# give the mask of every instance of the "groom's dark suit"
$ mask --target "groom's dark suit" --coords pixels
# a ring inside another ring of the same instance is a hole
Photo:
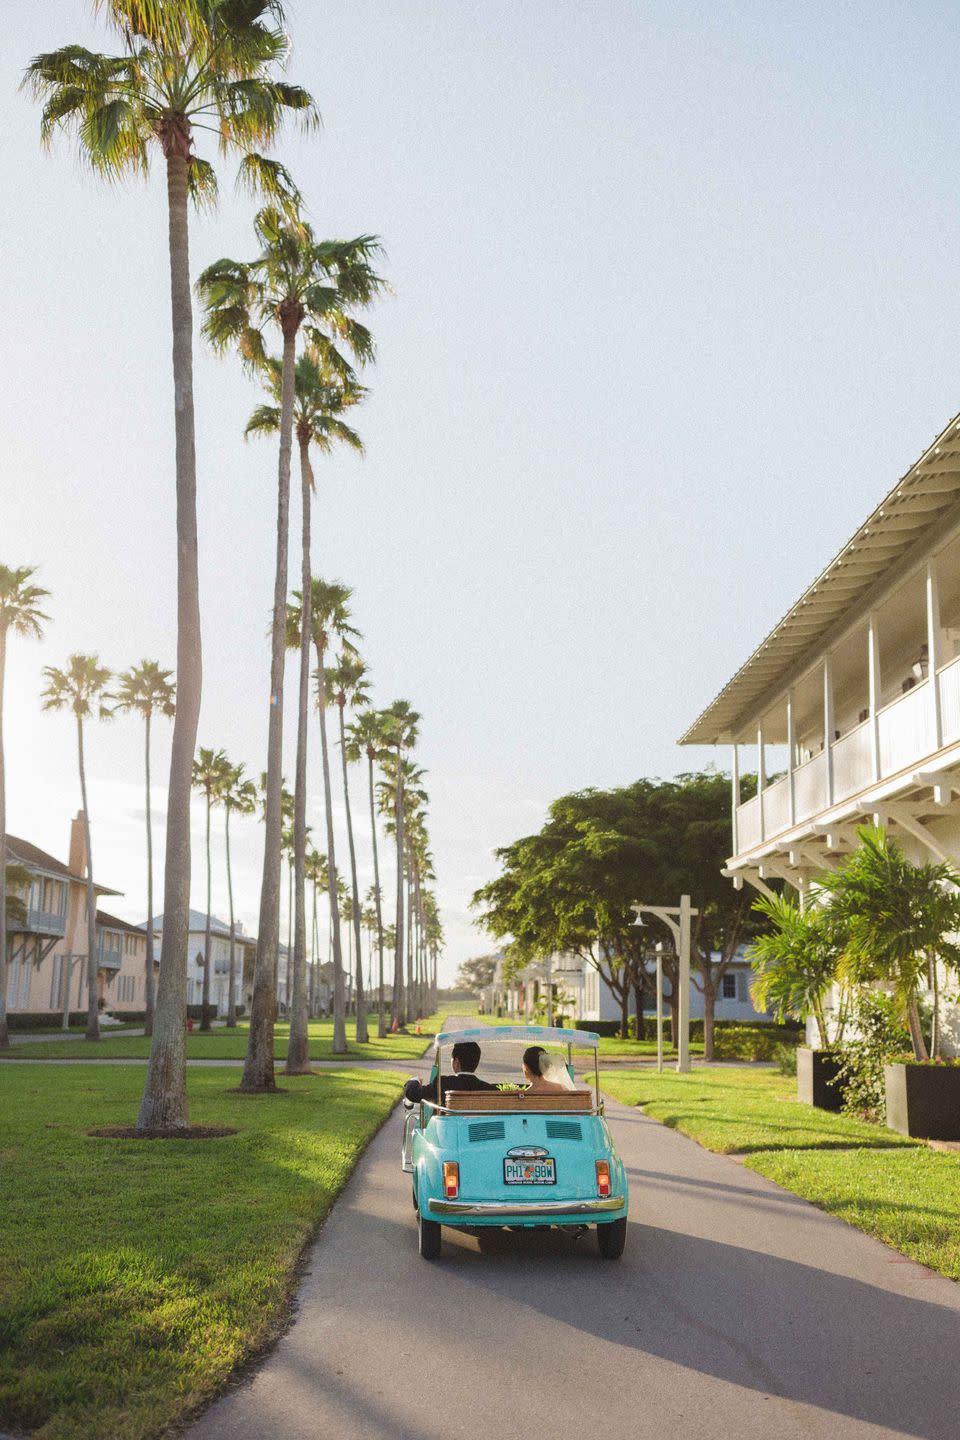
[[[496,1090],[496,1085],[484,1081],[472,1072],[462,1072],[441,1076],[441,1093],[445,1096],[448,1091],[453,1090],[465,1091]],[[406,1098],[414,1103],[424,1100],[436,1103],[436,1082],[423,1083],[414,1078],[405,1083],[404,1092]]]

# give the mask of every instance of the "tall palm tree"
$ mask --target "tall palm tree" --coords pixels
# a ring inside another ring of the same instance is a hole
[[[173,355],[176,474],[178,703],[172,743],[166,835],[162,950],[154,1033],[137,1128],[182,1128],[188,1124],[185,1057],[186,970],[191,868],[190,827],[191,780],[201,696],[201,647],[199,601],[188,201],[212,203],[217,192],[213,165],[193,152],[196,131],[214,131],[222,151],[240,152],[240,176],[250,188],[285,204],[297,198],[284,168],[259,152],[274,141],[287,115],[296,114],[307,126],[318,123],[317,111],[309,93],[278,78],[290,50],[281,0],[94,0],[120,38],[120,54],[102,55],[73,44],[35,58],[28,67],[24,82],[43,103],[41,137],[48,143],[59,128],[74,130],[86,161],[109,180],[146,172],[158,151],[166,168]]]
[[[88,1040],[100,1040],[97,990],[98,962],[96,924],[96,897],[93,876],[91,829],[88,803],[84,748],[84,720],[95,713],[101,720],[110,716],[106,690],[111,678],[110,669],[100,666],[98,656],[75,653],[69,657],[66,668],[44,667],[46,685],[42,693],[44,710],[55,711],[70,709],[75,717],[86,855],[87,949],[88,1014],[85,1034]]]
[[[201,747],[194,762],[192,776],[194,787],[205,795],[206,908],[202,993],[202,1009],[200,1029],[208,1032],[211,1028],[210,985],[211,966],[212,926],[211,908],[212,900],[211,813],[214,804],[218,803],[229,780],[231,767],[224,751]]]
[[[287,1065],[288,1074],[309,1068],[306,1021],[309,1005],[305,984],[299,982],[306,974],[306,921],[305,906],[306,808],[310,657],[311,511],[315,480],[310,458],[311,444],[328,453],[337,440],[362,453],[363,447],[358,434],[338,416],[360,401],[366,393],[349,368],[308,350],[296,360],[294,423],[300,459],[302,528],[301,535],[301,594],[309,597],[302,609],[299,642],[299,676],[293,867],[295,875],[296,910],[295,935],[292,955],[294,987]],[[259,405],[245,428],[247,436],[282,432],[283,363],[270,357],[263,362],[263,375],[273,403]]]
[[[228,893],[230,938],[229,945],[229,974],[227,1028],[236,1028],[236,934],[232,874],[230,835],[230,817],[233,812],[242,815],[252,815],[257,807],[257,789],[255,783],[245,776],[245,765],[241,762],[225,770],[218,798],[225,808],[225,851]]]
[[[404,924],[404,788],[406,759],[416,740],[420,717],[406,701],[397,700],[383,712],[392,762],[393,794],[393,827],[396,845],[396,870],[397,890],[396,913],[396,944],[394,954],[394,980],[391,1010],[391,1028],[398,1028],[404,1020],[403,980]]]
[[[9,633],[29,638],[41,638],[45,621],[49,618],[40,608],[40,604],[49,595],[48,591],[31,583],[35,567],[9,567],[0,564],[0,1049],[9,1045],[6,1005],[7,989],[7,897],[5,763],[3,731],[3,709],[7,637]]]
[[[374,710],[366,710],[356,716],[348,730],[347,752],[350,763],[356,763],[365,753],[368,763],[368,783],[370,818],[374,870],[373,901],[376,915],[378,955],[378,1035],[382,1038],[387,1032],[384,999],[384,938],[375,801],[375,780],[374,767],[386,750],[387,742],[387,729],[382,713]]]
[[[352,707],[363,706],[368,700],[368,687],[365,664],[353,647],[345,647],[336,664],[329,673],[335,702],[338,708],[342,779],[351,874],[351,916],[357,960],[356,1001],[356,1041],[366,1044],[368,1040],[361,958],[361,934],[362,918],[349,787],[349,753],[345,722],[345,711],[348,704]]]
[[[319,954],[318,911],[318,887],[327,888],[327,858],[314,848],[310,848],[305,858],[305,875],[312,885],[312,939],[311,948],[312,960],[309,990],[309,1012],[315,1016],[318,1008]]]
[[[346,375],[353,371],[338,346],[342,344],[359,364],[373,357],[371,333],[355,318],[354,311],[370,303],[383,283],[370,264],[380,247],[371,235],[347,241],[317,241],[307,221],[268,205],[258,213],[254,225],[262,250],[250,263],[223,259],[206,268],[197,283],[207,311],[204,330],[214,347],[222,350],[236,344],[247,366],[270,375],[264,331],[276,325],[283,339],[280,386],[277,534],[273,619],[271,637],[271,692],[268,732],[268,785],[266,835],[256,968],[249,1039],[241,1090],[275,1089],[268,981],[279,936],[280,846],[279,777],[282,760],[282,708],[285,653],[290,461],[294,418],[297,338],[302,326],[315,352]],[[298,991],[298,1015],[292,1015],[288,1064],[306,1065],[306,1006]],[[303,636],[301,654],[308,649],[310,633],[310,587],[304,584]],[[298,828],[302,831],[306,795],[301,784]],[[306,845],[301,834],[299,874]]]
[[[333,826],[332,797],[326,715],[329,693],[326,672],[326,654],[332,639],[348,642],[358,636],[349,619],[350,589],[338,582],[328,582],[312,577],[309,602],[311,631],[317,662],[315,675],[320,726],[328,868],[328,889],[334,974],[333,1036],[332,1054],[347,1054],[344,1001],[343,966],[338,899],[339,880],[337,872]],[[304,608],[301,592],[294,592],[294,604],[288,607],[288,648],[298,648],[301,642]]]
[[[119,676],[117,689],[114,697],[117,709],[138,714],[143,719],[145,727],[145,798],[147,873],[147,913],[145,967],[145,1035],[152,1036],[155,1004],[154,949],[153,858],[151,791],[151,724],[155,713],[170,719],[176,714],[176,690],[171,671],[162,669],[157,662],[145,659]]]

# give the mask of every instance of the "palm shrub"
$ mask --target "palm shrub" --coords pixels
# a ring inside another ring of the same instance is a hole
[[[904,1023],[901,1009],[894,996],[876,990],[862,989],[857,993],[854,1005],[854,1034],[840,1053],[837,1077],[832,1083],[841,1088],[843,1110],[858,1117],[878,1121],[883,1119],[885,1112],[885,1066],[911,1048],[910,1034]]]
[[[756,977],[751,986],[752,1001],[758,1010],[772,1010],[779,1020],[815,1018],[821,1048],[830,1049],[831,1042],[824,1001],[837,976],[840,953],[837,932],[829,911],[814,905],[804,910],[785,895],[760,895],[752,907],[770,923],[770,928],[753,941],[746,953],[754,968]],[[842,1042],[846,1019],[846,1006],[841,1002],[833,1042]]]
[[[939,1055],[941,1046],[940,1001],[940,969],[956,974],[960,968],[960,947],[954,938],[960,931],[960,877],[952,867],[942,862],[914,865],[880,827],[865,827],[858,831],[859,847],[839,871],[823,877],[821,883],[827,895],[831,922],[837,926],[841,951],[838,967],[839,979],[860,985],[878,984],[889,988],[899,1014],[907,1024],[914,1057],[919,1062]],[[929,1051],[922,1031],[918,993],[929,988],[932,1000]]]

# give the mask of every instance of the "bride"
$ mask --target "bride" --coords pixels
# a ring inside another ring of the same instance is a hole
[[[522,1055],[522,1067],[524,1076],[528,1084],[528,1093],[553,1093],[574,1091],[575,1087],[561,1055],[548,1053],[543,1047],[534,1045],[527,1048]]]

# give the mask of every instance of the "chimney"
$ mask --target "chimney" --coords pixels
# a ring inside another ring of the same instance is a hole
[[[70,842],[68,867],[75,875],[83,877],[86,873],[86,850],[84,820],[84,813],[81,809],[71,823]]]

